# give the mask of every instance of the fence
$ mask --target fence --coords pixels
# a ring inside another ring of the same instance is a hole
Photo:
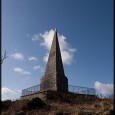
[[[78,86],[68,85],[68,91],[73,93],[80,94],[91,95],[95,95],[96,94],[96,90],[94,88],[90,88]],[[22,96],[24,96],[34,94],[40,92],[40,84],[35,86],[22,90]]]
[[[73,93],[80,94],[92,95],[96,95],[96,90],[94,88],[90,88],[78,86],[69,85],[68,87],[68,91]]]
[[[38,93],[40,90],[40,84],[35,86],[22,90],[22,96],[30,95],[36,93]]]

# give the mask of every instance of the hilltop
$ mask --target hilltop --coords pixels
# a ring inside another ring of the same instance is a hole
[[[10,100],[2,101],[2,114],[0,115],[113,115],[114,110],[113,109],[113,99],[111,98],[103,98],[103,99],[96,96],[76,95],[72,94],[68,93],[69,94],[63,95],[62,93],[54,94],[53,93],[49,95],[48,99],[44,101],[37,97],[32,99],[33,100],[21,100],[21,99],[13,101]]]

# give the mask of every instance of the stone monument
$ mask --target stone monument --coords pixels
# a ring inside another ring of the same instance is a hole
[[[68,92],[68,80],[66,76],[65,76],[62,60],[61,53],[59,44],[58,39],[57,31],[55,28],[55,31],[52,44],[51,47],[51,48],[48,60],[46,67],[45,72],[41,79],[40,88],[41,93],[43,91],[52,90],[62,92]]]

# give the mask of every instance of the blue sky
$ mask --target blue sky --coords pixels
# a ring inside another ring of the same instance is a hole
[[[2,67],[2,99],[15,99],[20,98],[21,90],[35,85],[40,84],[40,80],[44,72],[45,67],[47,58],[52,40],[53,33],[55,28],[57,28],[64,66],[65,74],[69,80],[69,84],[72,85],[87,87],[95,87],[99,93],[105,95],[112,94],[113,90],[113,28],[113,0],[59,0],[2,0],[2,55],[5,49],[8,53],[8,58],[3,62]]]

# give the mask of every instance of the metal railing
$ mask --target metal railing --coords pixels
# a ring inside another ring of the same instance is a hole
[[[92,95],[96,95],[96,91],[95,88],[90,88],[78,86],[68,85],[68,91],[73,93],[80,94]]]
[[[38,93],[40,90],[40,84],[38,85],[36,85],[32,87],[30,87],[26,89],[22,90],[22,96],[30,95],[36,93]]]
[[[91,95],[96,95],[96,91],[95,88],[90,88],[78,86],[68,85],[68,91],[76,94],[80,94]],[[40,92],[40,84],[38,85],[36,85],[32,87],[22,90],[22,96],[25,96],[33,94]]]

